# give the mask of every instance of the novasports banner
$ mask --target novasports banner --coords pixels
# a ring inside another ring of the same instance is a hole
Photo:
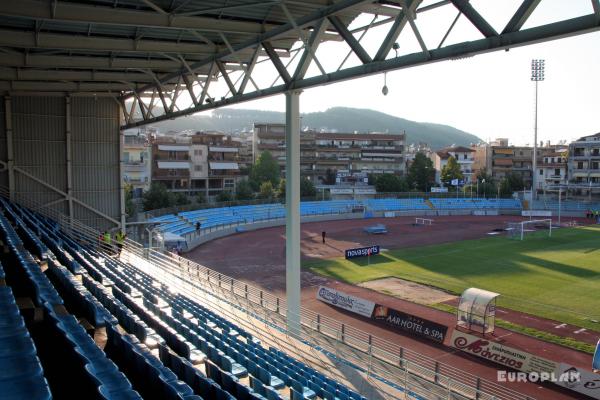
[[[559,364],[550,360],[535,356],[529,353],[493,342],[486,339],[459,331],[455,329],[451,338],[451,346],[468,353],[491,361],[522,372],[538,372],[554,373]]]
[[[376,304],[373,318],[395,328],[419,337],[425,338],[439,343],[443,343],[447,331],[447,327],[443,325],[405,313],[399,311],[382,305]]]
[[[345,258],[348,259],[359,257],[374,255],[375,255],[379,254],[380,250],[380,246],[379,245],[376,245],[372,246],[360,248],[349,249],[345,250]]]
[[[333,305],[358,314],[366,317],[371,318],[375,305],[376,304],[370,301],[356,297],[334,289],[322,286],[320,286],[317,295],[317,299]]]

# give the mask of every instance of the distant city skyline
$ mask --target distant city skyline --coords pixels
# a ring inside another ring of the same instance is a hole
[[[372,109],[410,120],[448,125],[475,135],[486,141],[498,138],[508,138],[513,145],[533,145],[534,115],[534,84],[530,79],[530,64],[532,59],[546,59],[546,80],[539,85],[538,141],[545,141],[574,140],[580,137],[600,132],[600,72],[600,31],[588,34],[480,55],[471,58],[436,63],[387,73],[388,96],[380,93],[385,79],[382,74],[305,90],[299,99],[302,113],[320,111],[339,106]],[[548,0],[540,4],[528,22],[534,25],[561,13],[573,16],[588,14],[591,9],[590,0],[575,0],[567,2]],[[281,95],[236,105],[231,108],[247,108],[278,111],[285,111],[285,97]],[[327,43],[318,48],[328,46],[326,56],[318,56],[322,64],[342,59],[347,49]],[[486,17],[498,26],[502,26],[502,19],[496,16],[510,7],[486,9],[488,3],[476,3],[477,8],[488,13]],[[463,26],[458,25],[454,41],[472,40],[471,28],[465,20]],[[400,42],[406,53],[416,51],[409,37]],[[376,34],[371,40],[380,40]]]

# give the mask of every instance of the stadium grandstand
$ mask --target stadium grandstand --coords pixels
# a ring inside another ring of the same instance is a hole
[[[300,216],[305,217],[321,217],[321,220],[329,218],[349,217],[359,211],[362,215],[379,216],[393,211],[394,216],[407,215],[435,215],[439,212],[447,213],[451,211],[462,213],[466,212],[471,213],[490,211],[509,213],[519,212],[522,208],[521,200],[515,199],[453,198],[433,198],[426,201],[425,198],[395,199],[337,200],[301,202],[300,207]],[[187,249],[191,248],[191,243],[200,236],[224,229],[241,226],[246,226],[267,221],[281,220],[285,218],[285,206],[279,202],[271,204],[250,205],[210,208],[164,215],[148,219],[148,223],[155,226],[152,231],[162,233],[167,232],[177,236],[181,240],[186,242]]]
[[[526,23],[540,1],[526,0],[505,6],[508,23],[496,30],[469,1],[458,0],[434,2],[354,0],[263,1],[187,0],[0,0],[0,89],[4,94],[0,110],[0,264],[0,399],[376,399],[380,398],[522,400],[531,397],[339,322],[310,316],[300,305],[300,214],[343,213],[355,204],[340,202],[300,204],[300,90],[388,71],[459,58],[598,31],[600,7],[592,0],[589,14],[528,27]],[[126,231],[123,130],[277,94],[286,97],[286,206],[276,205],[172,215],[156,222],[166,229],[181,233],[197,221],[205,224],[286,216],[287,298],[281,299],[188,261],[127,240],[121,249],[99,239],[103,231]],[[471,38],[463,42],[426,45],[415,23],[416,16],[442,9],[451,9],[446,37],[450,36],[456,12],[469,22]],[[454,208],[497,209],[506,204],[483,199],[441,202],[385,200],[357,204],[370,211]],[[353,55],[338,66],[321,65],[318,58],[321,43],[347,46]],[[375,25],[388,32],[374,50],[358,38]],[[405,26],[413,30],[419,46],[396,46]],[[255,72],[266,65],[270,79],[255,79]]]

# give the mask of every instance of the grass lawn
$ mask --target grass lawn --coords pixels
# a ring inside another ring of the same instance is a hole
[[[433,286],[458,294],[468,287],[476,287],[493,291],[501,294],[497,305],[600,331],[600,323],[593,323],[591,319],[600,321],[600,226],[554,229],[551,238],[537,237],[528,238],[523,241],[510,240],[505,237],[493,237],[438,245],[392,250],[371,258],[369,266],[367,258],[348,260],[341,258],[306,262],[302,265],[315,273],[352,283],[357,283],[392,276]]]

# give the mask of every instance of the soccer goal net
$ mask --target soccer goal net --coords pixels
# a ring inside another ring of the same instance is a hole
[[[522,240],[527,237],[543,237],[552,235],[552,219],[541,219],[539,220],[533,220],[518,222],[511,222],[507,223],[506,231],[509,238],[517,240]]]

